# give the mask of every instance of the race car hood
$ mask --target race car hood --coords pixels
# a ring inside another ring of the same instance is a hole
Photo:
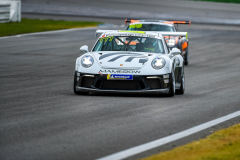
[[[152,59],[156,57],[156,55],[160,55],[155,53],[137,52],[127,52],[119,51],[111,52],[109,51],[105,52],[101,51],[99,52],[92,52],[92,53],[100,66],[107,69],[107,68],[124,69],[139,69],[146,65],[148,63],[152,61]]]

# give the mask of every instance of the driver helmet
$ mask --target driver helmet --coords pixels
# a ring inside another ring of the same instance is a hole
[[[154,50],[154,43],[150,41],[148,41],[144,43],[144,47],[145,49]]]

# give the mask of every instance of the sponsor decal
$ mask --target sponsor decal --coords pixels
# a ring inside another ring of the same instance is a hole
[[[134,59],[136,58],[139,59],[139,64],[140,63],[141,63],[140,61],[145,60],[143,61],[148,61],[148,56],[144,55],[145,54],[133,53],[110,53],[102,55],[99,58],[99,60],[101,60],[108,57],[112,56],[112,60],[111,58],[108,62],[114,62],[119,59],[123,57],[126,57],[125,62],[130,62]]]
[[[136,70],[101,70],[97,73],[101,74],[105,74],[118,73],[128,73],[132,74],[133,73],[139,73],[142,71]]]
[[[108,80],[133,80],[133,75],[129,75],[119,74],[108,74],[107,77]]]

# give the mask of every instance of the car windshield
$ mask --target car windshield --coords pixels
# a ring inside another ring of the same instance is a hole
[[[173,32],[175,31],[173,27],[171,26],[166,25],[152,24],[130,24],[127,29],[127,30],[136,31],[162,31]]]
[[[165,53],[164,50],[162,42],[162,40],[160,39],[148,37],[134,36],[106,36],[108,37],[103,37],[99,38],[99,39],[93,50],[94,51],[129,51],[144,52],[161,53]]]

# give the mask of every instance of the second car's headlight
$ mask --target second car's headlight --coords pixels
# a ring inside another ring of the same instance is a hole
[[[86,68],[88,68],[92,66],[94,62],[94,61],[93,57],[89,55],[86,55],[82,57],[81,62],[82,66]]]
[[[168,46],[171,47],[175,46],[175,39],[169,39],[167,43]]]
[[[157,69],[162,69],[165,65],[165,59],[163,58],[158,58],[158,57],[154,59],[153,58],[152,65],[153,68],[159,70]]]

